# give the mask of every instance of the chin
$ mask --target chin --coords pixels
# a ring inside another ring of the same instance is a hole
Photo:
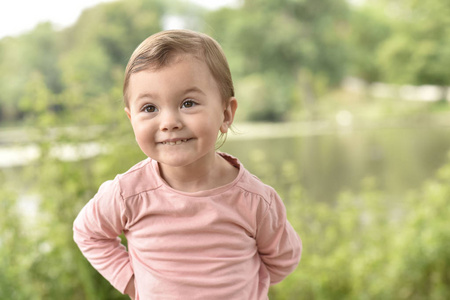
[[[175,155],[177,156],[167,157],[160,157],[156,159],[155,160],[159,162],[161,164],[172,167],[184,167],[189,165],[195,162],[197,160],[194,158],[190,158],[185,156],[179,155]]]

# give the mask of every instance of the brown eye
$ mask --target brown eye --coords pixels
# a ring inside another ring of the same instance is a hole
[[[153,105],[146,105],[140,110],[147,113],[152,113],[157,111],[157,108]]]
[[[191,108],[195,106],[196,105],[196,101],[195,103],[194,101],[189,99],[189,100],[184,101],[182,105],[182,108]]]

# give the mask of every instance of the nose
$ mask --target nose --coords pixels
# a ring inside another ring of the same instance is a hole
[[[160,124],[160,130],[165,132],[170,131],[174,131],[179,130],[183,127],[182,124],[179,114],[177,111],[170,110],[166,110],[160,114],[161,121]]]

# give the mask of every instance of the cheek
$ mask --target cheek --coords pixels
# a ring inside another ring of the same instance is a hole
[[[139,142],[140,141],[145,141],[149,139],[151,135],[150,134],[149,128],[146,128],[148,127],[143,125],[145,124],[139,123],[133,123],[132,125],[136,140]]]
[[[210,143],[215,143],[219,134],[220,130],[220,124],[216,121],[212,121],[198,127],[198,132],[200,132],[203,137]]]

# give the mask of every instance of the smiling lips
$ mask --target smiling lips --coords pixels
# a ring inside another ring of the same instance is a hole
[[[172,140],[169,140],[161,142],[161,144],[166,145],[171,145],[171,146],[175,145],[179,145],[183,143],[188,141],[190,139],[176,139]]]

